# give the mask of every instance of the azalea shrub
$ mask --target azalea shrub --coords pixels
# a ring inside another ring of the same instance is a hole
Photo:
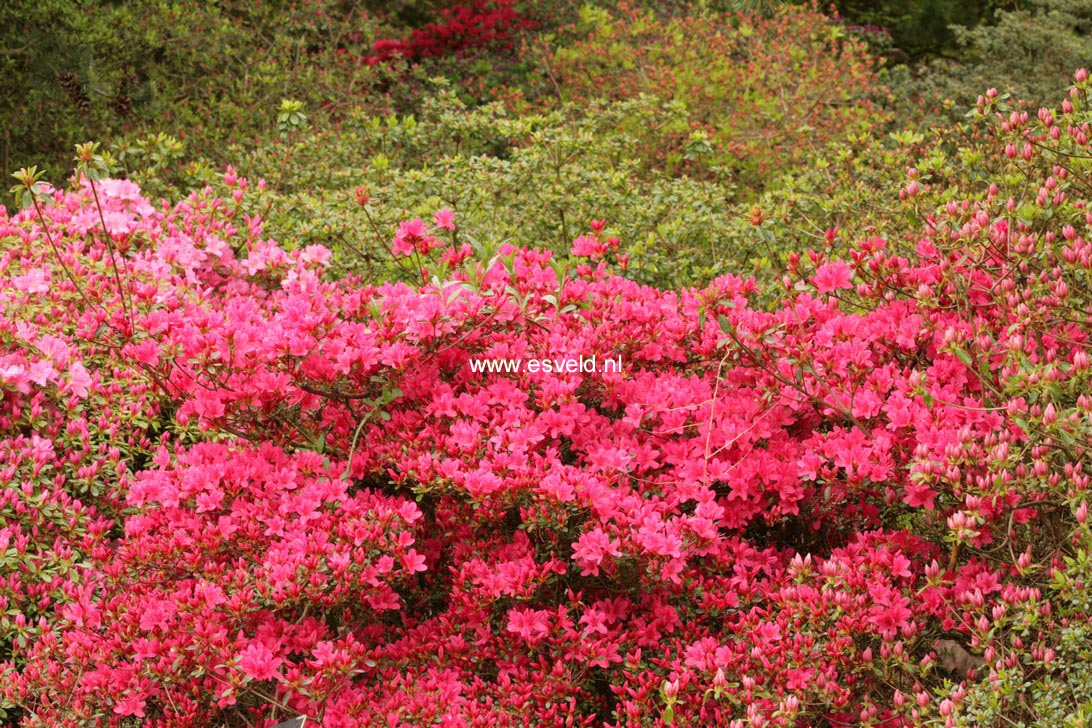
[[[515,33],[534,27],[534,22],[522,14],[513,0],[474,0],[466,5],[458,3],[438,9],[437,20],[415,29],[404,39],[387,39],[375,41],[366,62],[371,65],[381,63],[397,55],[407,60],[463,54],[482,47],[493,46],[511,49]]]
[[[698,287],[654,288],[624,276],[625,254],[601,218],[577,221],[566,249],[544,250],[525,238],[474,246],[450,206],[390,226],[388,249],[400,276],[384,284],[334,274],[332,251],[317,244],[284,249],[263,228],[268,185],[233,173],[177,203],[151,204],[133,182],[104,178],[107,161],[85,146],[70,188],[55,189],[23,171],[17,192],[28,207],[2,216],[2,468],[0,699],[10,719],[28,725],[268,725],[300,713],[323,725],[976,725],[994,721],[1077,720],[1085,706],[1089,474],[1084,451],[1092,438],[1089,323],[1088,77],[1083,70],[1061,107],[1028,113],[991,90],[979,99],[964,159],[987,174],[954,183],[911,167],[890,189],[890,227],[789,254],[779,276],[720,275]],[[481,361],[583,358],[622,359],[620,372],[483,371]]]
[[[881,93],[862,45],[848,36],[840,25],[810,9],[661,18],[636,8],[615,16],[587,7],[581,22],[561,33],[548,57],[534,34],[526,36],[520,57],[557,85],[537,91],[533,79],[493,103],[468,105],[465,73],[430,80],[410,113],[366,104],[349,110],[333,124],[319,114],[310,129],[261,144],[234,146],[229,154],[239,175],[266,181],[263,198],[250,198],[248,214],[261,214],[271,234],[290,245],[323,244],[335,252],[335,270],[358,272],[374,280],[400,275],[389,259],[388,231],[401,220],[448,208],[457,212],[460,236],[488,254],[493,243],[525,239],[561,252],[590,218],[606,221],[608,237],[617,237],[633,278],[661,286],[690,285],[723,274],[778,269],[803,238],[822,237],[829,228],[877,227],[880,216],[861,209],[879,202],[871,190],[900,178],[914,149],[899,150],[897,165],[874,150],[892,146],[882,112],[871,103]],[[138,154],[128,176],[155,190],[164,174],[156,165],[141,171]],[[652,49],[641,74],[617,54],[631,46]],[[833,64],[850,77],[841,96],[814,79],[834,73]],[[723,43],[724,66],[706,64],[697,42]],[[811,224],[753,225],[752,220],[791,219],[807,207]],[[189,182],[212,185],[222,194],[230,194],[205,166]],[[581,70],[590,57],[606,65],[601,78]],[[657,73],[663,84],[644,84],[646,73]],[[735,56],[752,58],[755,71],[744,68]],[[608,53],[598,46],[609,37],[617,48]],[[736,97],[710,98],[708,88]]]
[[[637,6],[621,5],[615,12],[586,6],[581,20],[586,30],[569,42],[538,49],[548,83],[533,100],[548,104],[553,100],[584,102],[594,98],[628,99],[646,93],[683,104],[689,118],[687,127],[667,127],[634,151],[645,162],[673,173],[730,179],[740,197],[751,197],[781,173],[804,169],[829,146],[885,121],[883,110],[875,101],[883,95],[875,75],[877,60],[841,24],[810,6],[781,5],[768,15],[756,11],[695,13],[663,20]],[[694,139],[706,140],[712,154],[696,159],[687,149]]]
[[[687,128],[687,113],[679,106],[648,97],[628,101],[595,103],[583,108],[511,115],[500,102],[469,108],[450,85],[439,80],[417,114],[376,114],[362,108],[355,110],[335,129],[323,126],[270,143],[249,154],[240,149],[229,182],[241,176],[253,181],[241,204],[246,213],[261,215],[270,234],[299,247],[320,243],[334,251],[334,270],[361,274],[374,281],[402,275],[390,255],[389,233],[403,220],[430,216],[436,209],[451,209],[455,215],[458,241],[471,243],[486,257],[501,243],[528,239],[544,249],[565,252],[591,219],[605,220],[605,237],[618,238],[632,278],[668,286],[706,280],[726,271],[752,270],[768,264],[770,247],[738,235],[729,241],[723,231],[735,211],[727,205],[732,186],[642,169],[629,150],[646,143],[663,127]],[[220,194],[233,193],[222,178],[209,181]],[[705,154],[705,147],[696,144],[693,155]],[[259,189],[253,188],[255,178],[266,179]]]
[[[248,180],[266,179],[264,200],[248,196],[247,214],[261,214],[270,233],[289,246],[323,244],[335,252],[335,270],[357,272],[378,280],[398,274],[387,254],[387,231],[399,222],[446,206],[458,214],[461,235],[487,246],[522,238],[561,252],[588,219],[605,219],[609,235],[620,239],[635,279],[664,286],[690,285],[722,274],[777,267],[796,241],[800,227],[754,237],[750,223],[752,202],[771,212],[789,194],[826,206],[829,183],[808,187],[827,160],[853,159],[869,165],[877,138],[886,145],[884,115],[872,102],[883,95],[862,47],[839,24],[811,9],[758,7],[730,15],[720,10],[663,17],[637,7],[612,14],[586,7],[577,23],[575,7],[500,3],[446,10],[444,32],[417,51],[386,44],[370,55],[361,46],[378,31],[372,18],[351,32],[352,18],[316,6],[313,32],[328,31],[332,42],[290,67],[295,86],[271,71],[257,98],[244,88],[229,93],[211,84],[194,97],[217,107],[214,117],[161,121],[156,132],[141,127],[111,141],[115,174],[137,181],[150,199],[177,199],[208,184],[228,196],[219,173],[225,159]],[[660,80],[646,85],[630,59],[603,60],[608,35],[618,52],[634,43],[653,50],[640,64]],[[291,95],[310,123],[285,133],[275,114],[278,94]],[[724,63],[710,66],[699,53],[696,41],[720,44]],[[838,94],[815,80],[836,71],[851,79]],[[825,176],[868,186],[865,176],[828,168]],[[233,103],[245,97],[246,118],[225,119]],[[607,64],[594,79],[580,69],[593,61]],[[856,188],[841,198],[852,204],[869,199]],[[270,64],[286,62],[279,46],[269,50]],[[426,23],[412,39],[440,31]],[[852,226],[834,218],[820,228]],[[312,29],[310,12],[301,11],[301,23]],[[884,163],[881,174],[902,167]],[[493,19],[478,23],[479,10]],[[490,84],[474,89],[469,79]],[[386,21],[397,29],[398,14]]]
[[[489,256],[497,244],[526,238],[558,253],[567,251],[583,220],[603,219],[606,238],[617,238],[629,278],[667,288],[697,284],[728,272],[780,276],[793,252],[834,245],[843,253],[858,236],[909,235],[920,218],[918,201],[896,194],[913,167],[922,183],[956,189],[993,172],[977,147],[973,131],[961,125],[896,132],[879,125],[847,137],[808,166],[768,178],[767,187],[751,199],[741,199],[731,181],[695,178],[646,167],[630,153],[670,129],[682,132],[690,127],[685,105],[646,97],[514,114],[498,103],[467,107],[448,82],[438,79],[418,114],[377,113],[356,109],[335,129],[318,126],[247,152],[240,147],[228,181],[209,172],[204,177],[220,195],[233,195],[236,177],[259,178],[257,191],[242,198],[247,214],[261,214],[269,233],[293,246],[326,245],[333,251],[335,272],[353,271],[371,280],[399,277],[404,271],[390,260],[389,232],[402,220],[430,216],[435,209],[452,209],[458,221],[457,237]],[[715,152],[700,135],[688,142],[686,154],[694,160],[710,159]],[[132,177],[155,185],[158,173],[152,168]]]

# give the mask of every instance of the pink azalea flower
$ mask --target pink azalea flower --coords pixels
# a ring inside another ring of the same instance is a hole
[[[118,700],[114,708],[114,713],[121,716],[128,716],[145,717],[145,712],[146,700],[135,694],[127,694]]]
[[[508,631],[517,634],[522,638],[532,643],[540,641],[549,633],[548,616],[544,610],[524,609],[513,609],[509,611]]]
[[[827,293],[835,290],[848,288],[851,286],[852,268],[849,264],[839,261],[819,266],[811,280],[816,287],[819,293]]]
[[[87,397],[89,393],[89,389],[92,384],[92,379],[82,362],[76,361],[71,364],[68,370],[69,376],[68,389],[78,397],[82,399]]]
[[[579,236],[573,241],[570,253],[574,256],[579,257],[585,257],[595,259],[600,257],[608,250],[608,245],[599,241],[592,237],[588,236]]]
[[[437,227],[449,230],[454,230],[456,226],[454,220],[454,212],[449,209],[445,208],[437,211],[434,215],[433,222]]]
[[[431,236],[425,223],[419,218],[400,223],[398,231],[394,238],[392,250],[395,255],[407,256],[413,253],[426,254],[431,250],[443,245],[435,237]]]
[[[275,655],[265,644],[258,642],[253,642],[240,651],[238,664],[243,673],[256,680],[268,680],[273,679],[278,675],[277,671],[283,660]]]
[[[16,276],[11,279],[15,288],[29,293],[36,294],[45,293],[49,291],[50,285],[50,276],[49,272],[40,268],[34,268],[24,275]]]

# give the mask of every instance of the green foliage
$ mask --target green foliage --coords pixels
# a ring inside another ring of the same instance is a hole
[[[892,66],[880,74],[892,90],[891,105],[900,126],[912,127],[958,120],[980,95],[992,87],[1026,102],[1034,108],[1051,105],[1068,90],[1075,69],[1086,66],[1092,55],[1092,40],[1087,33],[1092,26],[1092,2],[1088,0],[1032,0],[1015,8],[1000,8],[983,19],[991,22],[953,24],[950,29],[953,45],[950,50],[925,57],[917,67]]]
[[[783,6],[771,15],[707,13],[660,20],[654,14],[624,7],[616,12],[585,11],[586,36],[561,45],[542,60],[550,77],[556,80],[555,98],[578,104],[603,96],[623,101],[647,93],[681,104],[687,114],[685,124],[668,126],[632,152],[646,163],[669,173],[731,181],[741,199],[751,197],[779,175],[804,169],[829,146],[881,122],[884,115],[874,108],[874,60],[867,56],[864,45],[847,34],[844,28],[812,8]],[[695,153],[694,141],[705,142],[708,154]]]
[[[38,163],[55,183],[68,172],[68,152],[74,144],[92,137],[108,144],[126,167],[150,164],[165,181],[164,190],[185,178],[179,164],[183,143],[193,155],[223,163],[222,151],[233,142],[245,144],[277,129],[272,111],[281,98],[297,99],[327,119],[336,119],[348,98],[359,97],[387,79],[389,69],[375,69],[351,59],[366,53],[377,33],[377,24],[355,3],[327,0],[305,3],[256,3],[234,0],[212,3],[164,0],[135,0],[124,4],[102,0],[48,0],[40,3],[4,3],[0,8],[0,165],[6,169]]]
[[[770,17],[713,15],[665,19],[641,11],[620,15],[586,4],[576,27],[557,39],[560,49],[524,47],[559,85],[553,99],[533,80],[501,102],[474,106],[464,100],[482,95],[461,79],[415,99],[416,114],[377,113],[371,104],[348,111],[334,123],[319,118],[313,131],[250,146],[239,143],[228,152],[243,178],[269,180],[258,199],[248,195],[243,212],[262,215],[272,236],[291,245],[325,244],[336,250],[339,269],[379,279],[399,275],[383,255],[397,222],[448,208],[455,210],[459,238],[489,252],[504,242],[547,246],[564,255],[574,238],[588,231],[591,219],[606,219],[606,234],[619,237],[630,261],[629,272],[640,280],[663,285],[687,285],[724,273],[779,269],[791,245],[800,241],[799,226],[752,226],[750,204],[764,188],[789,219],[798,200],[825,205],[822,190],[881,134],[867,104],[871,71],[860,46],[813,11],[782,9]],[[858,184],[821,214],[835,225],[848,214],[838,206],[870,199],[860,190],[877,175],[855,174]],[[602,43],[648,50],[644,61],[600,54]],[[836,90],[819,81],[836,68],[852,83]],[[646,63],[660,83],[643,84],[630,61]],[[188,185],[211,181],[208,167],[190,166]],[[135,176],[149,190],[162,183],[161,169]],[[606,81],[583,80],[579,69],[591,63]]]
[[[160,132],[132,138],[114,145],[115,154],[119,172],[129,177],[140,175],[145,181],[145,191],[152,195],[168,195],[170,188],[169,179],[184,157],[185,144],[175,136]]]
[[[996,10],[1013,4],[1004,0],[839,0],[835,4],[839,13],[850,23],[862,26],[873,26],[890,34],[892,50],[900,61],[912,60],[916,61],[950,53],[956,49],[957,37],[950,26],[974,27],[990,18]]]
[[[1092,55],[1092,38],[1087,34],[1092,25],[1092,0],[1033,0],[1020,9],[996,13],[996,23],[972,28],[958,27],[954,29],[958,43],[968,56],[968,62],[956,66],[954,77],[949,83],[949,93],[958,100],[970,101],[989,86],[994,86],[1036,106],[1051,105],[1068,90],[1075,69],[1087,64]]]
[[[566,254],[574,238],[588,232],[591,219],[606,219],[606,234],[618,236],[632,254],[630,269],[639,279],[664,284],[679,284],[707,278],[719,272],[753,268],[765,254],[757,240],[729,248],[721,245],[718,232],[727,222],[732,187],[682,176],[674,177],[643,167],[630,153],[667,125],[686,126],[686,114],[679,104],[643,97],[621,102],[600,102],[538,114],[512,115],[499,103],[468,109],[449,88],[423,99],[421,116],[373,115],[362,109],[352,111],[338,127],[268,144],[239,160],[238,173],[253,180],[264,176],[271,182],[244,213],[266,213],[266,228],[273,237],[298,246],[320,243],[334,248],[340,269],[380,278],[395,272],[385,266],[383,253],[399,221],[415,217],[428,218],[441,207],[455,211],[458,239],[492,249],[505,242],[541,245]],[[367,205],[358,201],[366,193]]]

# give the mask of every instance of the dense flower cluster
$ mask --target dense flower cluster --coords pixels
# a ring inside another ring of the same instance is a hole
[[[607,261],[615,246],[596,220],[568,258],[508,245],[487,261],[453,238],[459,220],[448,211],[402,225],[392,245],[422,276],[419,285],[329,279],[324,247],[288,251],[262,236],[261,219],[240,212],[250,186],[233,175],[231,201],[198,192],[174,207],[155,208],[126,181],[82,181],[70,192],[46,190],[31,209],[1,219],[3,420],[0,556],[18,566],[0,582],[3,694],[31,723],[200,726],[243,720],[268,724],[298,712],[329,726],[683,725],[908,725],[935,718],[950,724],[966,694],[960,680],[1015,667],[1024,639],[1036,661],[1054,659],[1041,631],[1052,611],[1036,573],[1062,568],[1058,550],[1087,519],[1089,400],[1088,277],[1092,215],[1060,159],[1088,146],[1084,79],[1060,111],[1003,115],[984,149],[1009,178],[924,210],[925,225],[902,240],[862,239],[845,262],[818,251],[792,257],[781,302],[761,306],[756,282],[726,275],[697,290],[661,291],[616,276]],[[475,373],[471,358],[579,357],[623,358],[622,373]],[[913,169],[901,195],[913,206],[932,192]],[[1001,103],[987,95],[979,109],[989,119]]]
[[[386,61],[397,55],[410,61],[437,56],[455,55],[484,46],[510,43],[515,32],[532,27],[532,21],[522,16],[514,6],[514,0],[473,0],[467,6],[459,3],[441,9],[438,14],[438,21],[413,30],[408,38],[400,40],[381,40],[374,43],[371,56],[364,60],[371,65]]]

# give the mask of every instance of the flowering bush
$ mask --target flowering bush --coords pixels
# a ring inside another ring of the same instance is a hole
[[[405,40],[380,40],[373,43],[372,55],[365,60],[371,65],[383,62],[394,56],[400,56],[408,60],[457,54],[483,46],[511,44],[512,33],[532,27],[531,21],[521,15],[514,5],[514,0],[474,0],[468,5],[454,4],[439,10],[437,21],[415,29]]]
[[[377,113],[371,105],[346,114],[334,125],[317,123],[314,132],[253,149],[238,146],[232,154],[241,175],[270,180],[266,199],[252,198],[250,214],[261,213],[271,234],[297,245],[324,244],[335,252],[335,269],[382,279],[398,274],[383,255],[388,231],[402,221],[448,207],[458,213],[460,237],[488,250],[493,241],[528,240],[542,247],[564,252],[588,219],[603,219],[630,262],[627,274],[642,282],[671,287],[704,281],[726,272],[743,273],[774,266],[802,241],[831,228],[881,227],[881,215],[860,207],[883,207],[870,190],[900,178],[909,162],[895,164],[874,151],[891,143],[884,133],[884,116],[868,102],[875,81],[861,45],[844,37],[840,26],[811,9],[781,10],[772,19],[755,12],[661,20],[636,9],[616,17],[586,9],[584,24],[560,34],[555,53],[540,36],[528,37],[519,59],[528,63],[538,52],[543,73],[557,85],[537,90],[531,78],[520,86],[534,105],[519,98],[475,106],[465,104],[467,71],[451,71],[450,80],[418,96],[413,114]],[[769,218],[796,199],[784,215],[789,224],[769,223],[758,235],[749,221],[752,204],[758,203]],[[813,80],[836,73],[848,76],[843,92]],[[709,65],[702,42],[719,49],[721,61]],[[646,85],[643,74],[656,77],[660,85]],[[814,224],[793,224],[804,213]]]
[[[132,183],[102,178],[103,161],[81,148],[78,180],[64,192],[19,175],[29,209],[0,218],[3,382],[0,558],[16,569],[2,580],[3,701],[24,724],[270,725],[298,713],[327,725],[907,725],[1077,714],[1085,686],[1051,670],[1084,660],[1089,472],[1083,458],[1090,438],[1089,245],[1087,72],[1059,109],[1028,114],[989,92],[978,103],[976,153],[993,176],[948,187],[912,169],[890,195],[911,209],[901,233],[789,256],[783,281],[721,276],[698,288],[659,290],[616,275],[618,249],[600,220],[587,221],[566,255],[505,243],[485,257],[460,237],[457,211],[402,221],[389,245],[404,280],[375,285],[329,276],[330,250],[314,245],[288,252],[266,237],[249,201],[261,186],[229,173],[227,198],[202,190],[175,205],[152,206]],[[623,371],[594,373],[474,372],[470,359],[568,357],[622,357]]]
[[[528,240],[543,248],[566,253],[589,219],[604,219],[608,237],[618,237],[631,261],[627,273],[640,281],[672,286],[711,278],[724,271],[753,270],[768,253],[768,248],[741,235],[725,240],[730,186],[643,170],[626,150],[650,142],[651,129],[687,123],[684,110],[648,97],[630,101],[595,103],[584,109],[512,116],[499,103],[469,108],[444,84],[422,100],[417,115],[352,113],[335,129],[323,128],[240,157],[236,174],[272,180],[261,190],[251,190],[242,201],[244,211],[262,215],[270,234],[299,246],[322,243],[334,251],[334,271],[351,271],[373,279],[397,276],[400,270],[389,261],[389,232],[406,219],[430,217],[437,208],[455,211],[458,241],[470,242],[488,257],[501,241]],[[227,196],[235,190],[215,180],[216,191]]]

